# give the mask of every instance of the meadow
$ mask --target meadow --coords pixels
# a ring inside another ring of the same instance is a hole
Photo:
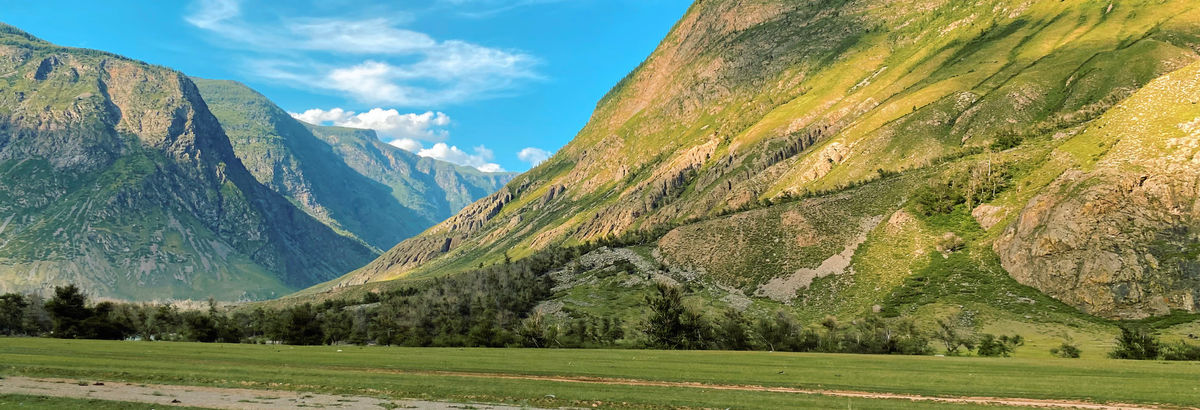
[[[1118,403],[1186,407],[1200,404],[1200,362],[1121,361],[1106,359],[1047,359],[823,354],[764,352],[457,348],[412,348],[365,346],[307,346],[136,342],[26,338],[0,338],[0,376],[44,377],[76,380],[283,390],[379,397],[508,404],[517,406],[635,408],[686,407],[709,408],[933,408],[977,405],[817,394],[810,391],[879,393],[947,397],[986,397],[1072,400],[1093,403]],[[21,397],[0,396],[3,401]]]

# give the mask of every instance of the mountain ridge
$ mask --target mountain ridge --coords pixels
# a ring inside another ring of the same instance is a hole
[[[551,159],[421,235],[405,241],[361,269],[303,293],[335,292],[364,284],[447,275],[552,248],[665,229],[673,231],[646,246],[669,271],[752,294],[841,253],[861,234],[848,230],[868,218],[883,218],[853,253],[851,266],[795,289],[794,308],[815,316],[821,311],[861,312],[884,308],[903,313],[939,301],[911,290],[933,281],[946,289],[998,286],[1010,294],[1024,294],[1016,280],[1091,314],[1128,319],[1165,314],[1174,309],[1196,311],[1195,289],[1184,286],[1168,305],[1138,302],[1161,297],[1163,278],[1190,277],[1187,244],[1195,241],[1194,219],[1179,221],[1180,230],[1163,249],[1184,258],[1184,269],[1146,275],[1111,272],[1121,279],[1089,290],[1093,302],[1083,303],[1069,289],[1007,271],[1021,264],[996,241],[1040,192],[1078,164],[1062,159],[1081,150],[1077,137],[1102,124],[1097,121],[1150,82],[1188,66],[1200,57],[1200,10],[1184,1],[987,1],[971,3],[932,0],[812,2],[762,1],[696,1],[649,58],[605,95],[581,133]],[[716,237],[745,245],[710,249],[715,265],[680,260]],[[1059,280],[1089,280],[1090,269],[1076,266],[1055,270]],[[732,236],[716,236],[727,227],[697,221],[730,219],[742,218]],[[869,192],[887,192],[827,209],[828,196],[854,198]],[[788,237],[760,234],[793,225]],[[1142,245],[1118,244],[1121,255]],[[957,284],[941,282],[974,271]],[[1145,227],[1169,228],[1149,218]],[[1075,224],[1070,217],[1046,223]],[[792,207],[793,213],[762,212]],[[838,213],[852,218],[825,220]],[[880,285],[866,289],[863,280]]]
[[[315,218],[345,235],[361,240],[376,249],[386,249],[449,216],[468,202],[495,190],[513,175],[508,173],[481,173],[467,167],[456,166],[417,156],[379,141],[374,131],[307,124],[295,119],[264,96],[240,83],[226,80],[193,79],[232,141],[236,155],[246,164],[258,180],[290,200]]]
[[[193,83],[182,73],[103,52],[55,46],[10,26],[0,26],[0,130],[0,164],[5,180],[0,205],[5,221],[0,244],[0,288],[45,291],[55,284],[74,282],[101,296],[137,299],[217,298],[227,300],[269,298],[337,275],[374,256],[368,248],[336,234],[254,180],[242,164]]]

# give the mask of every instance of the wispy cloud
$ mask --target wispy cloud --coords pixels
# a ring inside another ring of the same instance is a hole
[[[399,21],[383,18],[356,19],[334,18],[301,18],[281,17],[274,21],[251,21],[242,16],[239,0],[200,0],[192,5],[190,14],[184,18],[191,25],[207,31],[220,38],[226,46],[246,49],[255,53],[247,67],[252,74],[301,87],[333,91],[365,103],[412,107],[430,107],[491,98],[511,92],[524,82],[540,78],[535,69],[539,62],[537,58],[521,51],[500,49],[458,40],[438,40],[427,34],[402,28]]]
[[[439,0],[440,3],[457,8],[458,14],[466,17],[479,18],[489,17],[498,14],[515,9],[527,6],[573,1],[579,0]]]
[[[240,4],[238,0],[211,0],[193,4],[191,14],[184,17],[186,21],[195,26],[206,29],[214,29],[222,27],[226,21],[239,15],[240,13]]]
[[[536,166],[550,158],[553,154],[552,152],[534,147],[526,147],[518,152],[517,156],[520,160],[528,163],[532,166]]]
[[[442,112],[409,113],[403,114],[394,109],[375,108],[363,113],[357,113],[338,108],[328,110],[310,109],[300,113],[289,113],[293,118],[316,125],[333,125],[374,130],[391,145],[423,156],[465,166],[469,166],[485,172],[504,172],[503,168],[498,164],[491,162],[494,158],[494,152],[482,145],[472,148],[472,154],[444,142],[438,142],[426,149],[421,141],[445,141],[448,137],[450,132],[444,128],[451,124],[451,118]]]
[[[317,125],[331,125],[374,130],[384,137],[392,139],[411,139],[429,141],[443,141],[448,138],[450,132],[444,128],[450,125],[451,121],[449,116],[441,112],[428,111],[424,113],[401,113],[395,109],[374,108],[366,112],[357,113],[339,108],[334,108],[329,110],[313,109],[306,110],[302,113],[288,113],[293,117],[302,121]]]

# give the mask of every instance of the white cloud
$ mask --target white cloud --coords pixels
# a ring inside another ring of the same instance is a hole
[[[240,14],[240,5],[238,0],[210,0],[194,3],[192,7],[194,11],[191,15],[185,17],[186,21],[195,26],[206,29],[215,29],[222,26],[224,22]]]
[[[406,138],[398,138],[387,143],[393,146],[410,152],[417,153],[423,149],[423,145],[418,141],[412,139]]]
[[[527,6],[562,2],[568,0],[441,0],[442,3],[455,7],[461,15],[478,18],[487,17],[517,8]],[[462,9],[467,6],[471,9]]]
[[[431,148],[425,149],[421,149],[417,154],[424,157],[432,158],[466,166],[470,166],[484,172],[503,172],[504,170],[500,165],[488,162],[495,156],[492,151],[481,145],[473,148],[474,154],[470,154],[461,150],[456,146],[451,146],[445,143],[436,143]]]
[[[295,47],[313,50],[332,51],[340,53],[380,54],[406,54],[423,51],[437,46],[438,42],[426,34],[409,30],[395,28],[391,21],[381,18],[356,21],[333,19],[317,19],[292,22],[285,27],[297,40]]]
[[[411,91],[393,82],[396,76],[396,68],[388,64],[369,60],[351,67],[334,69],[327,74],[324,80],[318,79],[312,82],[317,86],[346,92],[363,101],[376,102],[406,102],[412,100]]]
[[[320,109],[309,109],[302,113],[298,113],[288,112],[292,117],[310,124],[321,125],[331,122],[336,125],[338,122],[345,121],[348,117],[353,115],[353,111],[349,112],[339,108],[334,108],[328,111]]]
[[[434,141],[441,141],[446,139],[450,133],[444,128],[451,124],[451,118],[442,112],[408,113],[402,114],[394,109],[373,108],[365,113],[357,113],[338,108],[328,110],[310,109],[302,113],[288,113],[293,117],[302,121],[318,125],[331,125],[374,130],[384,136],[399,140],[400,139]],[[405,146],[412,147],[411,143]]]
[[[540,78],[535,70],[539,59],[523,52],[494,48],[457,40],[439,40],[420,32],[399,28],[397,21],[383,18],[355,19],[324,18],[316,19],[298,19],[280,18],[276,21],[248,21],[242,17],[239,0],[197,0],[185,20],[193,26],[209,31],[223,39],[221,46],[246,48],[259,55],[247,65],[252,74],[279,81],[291,86],[323,89],[342,93],[363,102],[404,106],[424,106],[449,104],[495,97],[511,91],[523,82]]]
[[[535,62],[531,56],[516,54],[463,42],[451,41],[440,44],[437,52],[425,55],[423,59],[411,64],[397,65],[382,61],[366,60],[353,66],[333,68],[322,74],[310,76],[273,66],[273,71],[260,70],[259,75],[284,79],[290,77],[310,86],[343,92],[360,101],[405,106],[437,105],[492,97],[514,88],[519,81],[537,79],[531,68]]]
[[[528,163],[532,166],[536,166],[550,158],[553,153],[536,147],[526,147],[518,152],[517,156],[520,160]]]
[[[328,110],[310,109],[300,113],[289,113],[292,117],[305,122],[318,125],[332,125],[375,130],[381,135],[392,139],[387,144],[419,155],[460,165],[473,167],[483,172],[504,172],[503,168],[498,164],[490,162],[494,157],[494,152],[482,145],[472,148],[473,154],[443,142],[436,142],[431,148],[425,148],[420,140],[430,141],[445,140],[450,133],[442,127],[450,126],[451,120],[445,113],[431,111],[420,114],[413,113],[401,114],[394,109],[374,108],[364,113],[357,113],[338,108]]]

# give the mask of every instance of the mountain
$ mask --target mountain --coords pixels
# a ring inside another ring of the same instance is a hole
[[[941,0],[752,1],[696,1],[647,60],[602,98],[585,128],[553,158],[420,235],[400,243],[367,266],[308,292],[335,293],[395,279],[411,280],[449,274],[547,249],[618,237],[651,237],[653,241],[612,252],[675,280],[704,288],[712,303],[778,304],[810,317],[878,312],[903,316],[967,306],[1015,320],[1044,320],[1072,309],[1107,318],[1134,318],[1200,309],[1200,204],[1197,200],[1196,63],[1200,49],[1200,6],[1189,0],[987,0],[968,2]],[[605,290],[583,279],[565,298],[611,295],[607,302],[620,301],[627,283]],[[603,301],[578,299],[575,309]]]
[[[377,254],[360,242],[338,234],[256,180],[237,157],[230,142],[193,82],[181,73],[102,52],[55,46],[7,25],[0,25],[0,291],[44,291],[57,284],[76,283],[96,296],[141,300],[215,297],[223,301],[270,298],[335,277],[370,260]]]
[[[341,233],[360,240],[376,249],[387,249],[445,219],[473,201],[496,191],[515,175],[511,173],[484,173],[474,169],[418,156],[380,141],[373,131],[312,125],[296,120],[264,96],[237,82],[193,78],[202,96],[230,139],[235,153],[257,180],[283,196],[313,217]]]

